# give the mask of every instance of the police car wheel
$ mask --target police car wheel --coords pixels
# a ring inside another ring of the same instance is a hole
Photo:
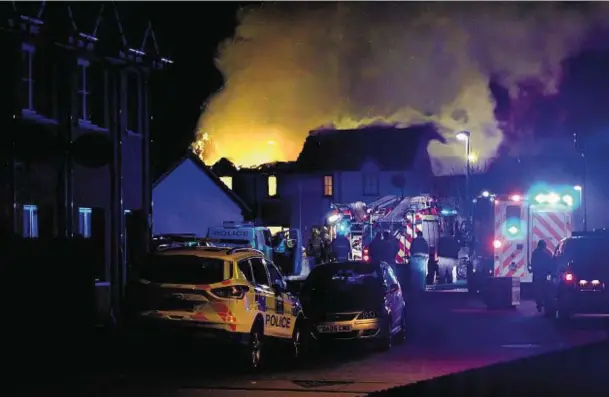
[[[250,365],[252,369],[258,369],[262,366],[263,350],[263,334],[259,327],[255,327],[250,334],[249,347],[250,361]]]
[[[295,360],[300,360],[303,355],[302,347],[303,349],[303,330],[299,321],[295,327],[292,338],[292,358]]]

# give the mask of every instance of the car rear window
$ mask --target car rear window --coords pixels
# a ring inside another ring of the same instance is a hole
[[[609,248],[609,238],[597,237],[599,238],[585,238],[573,239],[568,242],[565,248],[565,256],[574,261],[574,265],[578,267],[589,267],[609,269],[609,265],[604,259],[606,256],[607,249]]]
[[[381,281],[381,275],[378,266],[365,263],[345,263],[328,265],[319,267],[313,270],[309,276],[311,283],[335,283],[356,285],[371,281],[371,279]]]
[[[224,260],[215,258],[204,258],[193,255],[156,255],[148,258],[142,270],[141,278],[152,282],[163,283],[186,284],[210,284],[220,282],[230,278],[231,275],[227,273]]]

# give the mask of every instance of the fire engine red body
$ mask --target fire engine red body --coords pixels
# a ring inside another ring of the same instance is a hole
[[[522,282],[532,282],[532,276],[528,270],[532,253],[541,238],[545,241],[549,250],[553,253],[560,240],[571,235],[572,231],[572,208],[564,203],[544,204],[539,204],[524,196],[515,194],[507,196],[495,196],[479,197],[476,201],[474,213],[474,233],[476,240],[474,247],[475,254],[478,258],[492,261],[492,273],[494,277],[515,277],[520,278]]]

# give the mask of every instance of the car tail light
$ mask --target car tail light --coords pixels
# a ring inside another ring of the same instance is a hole
[[[242,299],[249,290],[248,286],[232,286],[228,287],[224,287],[210,290],[216,296],[223,298],[227,298]]]
[[[563,275],[563,279],[567,282],[571,283],[575,281],[575,275],[572,273],[568,272]]]

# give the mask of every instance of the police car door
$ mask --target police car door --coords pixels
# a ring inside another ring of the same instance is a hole
[[[250,258],[250,262],[254,276],[256,300],[264,319],[264,334],[270,336],[279,336],[280,334],[277,319],[275,315],[275,300],[274,298],[275,294],[272,289],[268,274],[263,258],[259,257]]]
[[[274,300],[275,315],[279,321],[279,333],[281,337],[290,338],[292,335],[295,324],[297,312],[299,306],[293,297],[288,293],[286,283],[283,276],[277,266],[268,261],[265,261],[269,272],[271,284],[275,293]]]

